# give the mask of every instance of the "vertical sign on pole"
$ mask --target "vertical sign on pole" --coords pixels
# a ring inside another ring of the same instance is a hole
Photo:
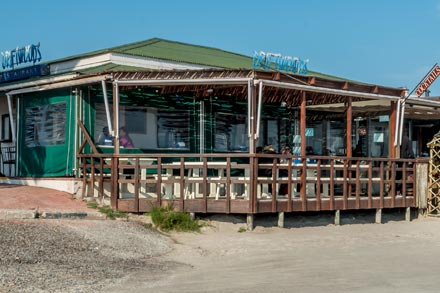
[[[394,144],[396,146],[400,146],[402,138],[403,130],[404,117],[405,107],[405,102],[415,90],[417,96],[420,97],[429,87],[436,79],[440,74],[440,66],[436,63],[431,69],[412,91],[405,97],[400,99],[398,103],[398,111],[396,117],[396,134]]]

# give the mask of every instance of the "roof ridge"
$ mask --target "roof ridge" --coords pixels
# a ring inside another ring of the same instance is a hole
[[[138,41],[126,44],[119,45],[112,47],[106,49],[112,51],[113,50],[124,47],[128,47],[135,48],[140,47],[147,44],[150,45],[156,43],[157,43],[162,40],[159,38],[153,38],[145,40],[139,41]]]
[[[170,40],[158,38],[154,38],[157,39],[159,41],[164,41],[166,42],[180,44],[189,46],[193,47],[197,47],[207,49],[212,49],[230,54],[237,55],[237,56],[246,57],[252,59],[252,57],[247,55],[231,51],[229,51],[215,47],[213,47],[202,45],[187,43],[179,41]]]
[[[174,44],[178,44],[187,46],[192,47],[197,47],[203,49],[207,49],[214,50],[241,57],[245,57],[251,59],[252,59],[252,57],[248,55],[243,54],[234,52],[233,51],[229,51],[215,47],[206,46],[202,45],[188,43],[160,38],[155,37],[147,40],[130,43],[128,44],[111,47],[104,50],[109,50],[106,52],[111,52],[125,47],[126,48],[134,49],[137,46],[133,46],[139,44],[138,48],[139,47],[143,45],[153,45],[153,44],[161,42],[161,41]],[[101,50],[97,50],[99,51],[94,51],[96,52],[103,51]]]

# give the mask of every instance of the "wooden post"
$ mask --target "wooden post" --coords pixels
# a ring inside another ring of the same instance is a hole
[[[278,227],[280,228],[284,228],[284,223],[285,217],[284,212],[279,212],[278,215]]]
[[[411,220],[411,209],[410,207],[406,207],[405,216],[405,221],[410,222]]]
[[[114,157],[114,154],[119,154],[119,141],[118,136],[119,130],[115,128],[119,125],[117,121],[119,114],[118,108],[119,102],[119,90],[118,85],[114,83],[112,88],[113,104],[113,127],[115,136],[114,143],[114,153],[112,156],[111,184],[111,206],[116,209],[118,208],[119,190],[119,159]]]
[[[250,181],[248,194],[249,200],[249,212],[257,212],[257,184],[258,170],[257,159],[254,157],[256,149],[256,125],[257,121],[256,121],[255,117],[257,117],[257,88],[253,87],[251,100],[248,102],[251,102],[251,126],[250,124],[251,129],[250,133],[251,135],[251,139],[253,142],[253,149],[250,149],[249,170]]]
[[[254,229],[254,215],[252,214],[247,214],[247,229],[251,231]]]
[[[335,213],[335,215],[334,224],[338,226],[341,224],[340,217],[340,210],[336,210]]]
[[[382,209],[380,208],[378,209],[376,209],[375,219],[375,223],[377,224],[381,224],[382,222]]]
[[[302,92],[301,93],[301,97],[300,116],[300,135],[301,139],[300,150],[301,157],[304,157],[306,154],[306,92],[304,91]]]
[[[427,206],[428,200],[428,184],[429,164],[428,162],[424,163],[420,162],[417,162],[415,167],[416,167],[414,182],[417,182],[415,190],[416,202],[419,209],[423,210],[427,209],[428,205]]]
[[[346,117],[347,121],[346,122],[346,155],[347,157],[351,157],[352,155],[352,141],[351,137],[352,129],[352,98],[350,97],[348,97],[347,104],[347,110]]]
[[[398,148],[394,146],[394,141],[397,130],[396,127],[397,105],[399,105],[395,102],[391,102],[391,112],[389,122],[389,148],[388,150],[391,158],[397,158],[397,154],[396,151]]]
[[[306,97],[306,92],[302,91],[301,94],[300,120],[300,136],[301,140],[300,147],[300,152],[301,158],[305,158],[306,152]],[[307,211],[306,198],[306,185],[307,178],[306,173],[307,175],[306,163],[304,159],[302,161],[301,184],[300,192],[302,207],[302,211]]]

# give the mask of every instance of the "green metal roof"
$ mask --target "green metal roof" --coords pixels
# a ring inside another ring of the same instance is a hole
[[[94,74],[111,71],[125,71],[129,72],[134,71],[143,71],[148,70],[148,69],[141,67],[130,66],[124,65],[120,65],[112,63],[106,63],[106,64],[89,68],[78,70],[79,73],[84,74]]]
[[[51,63],[86,57],[107,53],[116,53],[141,57],[146,57],[171,61],[215,67],[237,69],[241,68],[248,69],[252,69],[252,58],[247,56],[214,48],[166,40],[157,38],[147,40],[128,44],[91,52],[84,54],[69,57],[53,61]]]
[[[252,57],[215,48],[172,41],[156,38],[132,43],[77,55],[67,57],[47,62],[49,65],[55,63],[95,56],[107,53],[114,53],[133,56],[151,58],[168,61],[179,62],[217,68],[253,70],[253,61]],[[148,68],[131,66],[119,65],[111,63],[76,71],[83,74],[95,74],[100,72],[113,71],[145,71],[149,70]],[[329,80],[340,81],[346,81],[364,84],[360,82],[321,73],[309,70],[306,76],[313,76]],[[22,80],[16,82],[19,84]]]
[[[186,63],[212,67],[235,69],[253,69],[253,61],[252,57],[215,48],[172,41],[156,38],[100,50],[64,58],[50,62],[52,63],[87,57],[107,53],[116,53],[141,57],[146,57],[170,61]],[[90,69],[90,73],[95,72],[109,70],[129,71],[136,70],[135,67],[127,66],[124,70],[123,66],[115,66],[113,63],[108,65],[100,66]],[[313,71],[309,71],[307,76],[312,76],[341,81],[346,81],[347,79],[337,77]],[[84,73],[89,73],[87,69],[80,72]],[[144,68],[138,68],[138,70],[147,70]]]

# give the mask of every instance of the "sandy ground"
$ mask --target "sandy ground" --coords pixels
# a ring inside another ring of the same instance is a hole
[[[173,251],[166,256],[166,260],[183,264],[152,280],[143,272],[137,272],[104,290],[108,292],[314,292],[438,292],[440,264],[437,257],[440,247],[440,218],[426,218],[405,222],[402,214],[384,215],[384,224],[373,224],[374,215],[363,215],[345,216],[342,226],[333,226],[331,217],[287,218],[287,228],[279,228],[273,227],[277,219],[268,217],[256,221],[256,227],[254,231],[239,232],[241,227],[245,227],[244,218],[234,217],[211,222],[202,233],[173,233],[171,236],[175,243]]]

